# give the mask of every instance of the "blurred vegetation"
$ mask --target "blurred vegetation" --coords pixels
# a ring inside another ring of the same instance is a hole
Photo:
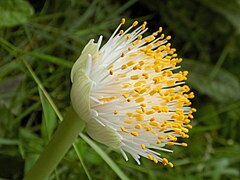
[[[121,17],[126,17],[129,24],[136,19],[140,21],[148,20],[151,32],[163,25],[165,33],[173,36],[172,45],[177,48],[179,56],[185,58],[181,68],[190,70],[188,83],[196,94],[193,104],[198,110],[192,123],[194,127],[190,133],[189,148],[174,148],[175,153],[165,155],[176,165],[173,169],[157,165],[141,157],[142,166],[138,166],[130,157],[130,162],[125,162],[121,154],[100,144],[98,144],[126,175],[131,179],[235,179],[240,179],[240,142],[238,138],[240,134],[240,15],[240,0],[229,0],[226,4],[225,0],[147,0],[123,0],[119,1],[107,0],[60,0],[33,1],[13,0],[6,1],[0,0],[0,6],[0,156],[0,179],[20,179],[23,175],[32,165],[48,141],[70,101],[69,94],[71,85],[69,76],[71,66],[78,57],[85,44],[92,38],[97,39],[99,35],[103,35],[106,40],[120,21]],[[109,179],[119,179],[113,166],[107,164],[94,149],[85,137],[78,139],[76,148],[79,156],[72,148],[65,157],[52,175],[50,179]]]

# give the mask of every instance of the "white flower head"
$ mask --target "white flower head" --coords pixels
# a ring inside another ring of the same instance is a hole
[[[188,71],[179,71],[180,66],[178,64],[183,60],[177,57],[176,50],[168,42],[172,36],[165,36],[162,32],[162,28],[148,36],[143,37],[143,33],[147,32],[146,22],[137,27],[138,23],[136,20],[126,31],[120,30],[121,26],[125,23],[124,17],[122,21],[105,45],[101,47],[102,35],[96,44],[92,39],[85,47],[81,55],[72,68],[71,77],[72,82],[71,99],[73,107],[78,114],[86,123],[86,128],[89,135],[95,140],[113,148],[119,148],[125,159],[129,160],[125,152],[129,152],[139,165],[141,156],[148,158],[156,163],[161,162],[165,165],[173,166],[173,164],[159,154],[159,151],[173,152],[168,147],[175,145],[188,146],[183,142],[177,142],[178,138],[188,138],[188,129],[192,127],[189,123],[193,117],[192,114],[197,109],[189,107],[191,104],[190,99],[194,97],[188,86],[184,84]]]

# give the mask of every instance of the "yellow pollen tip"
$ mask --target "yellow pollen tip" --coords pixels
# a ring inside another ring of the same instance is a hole
[[[171,38],[170,34],[169,36],[166,37],[166,40],[170,40]]]
[[[189,145],[186,143],[181,143],[181,146],[186,147]]]
[[[172,162],[169,162],[168,164],[172,169],[174,166]]]
[[[162,160],[163,165],[165,165],[165,167],[168,163],[168,159],[164,158]]]
[[[111,68],[109,71],[110,76],[111,75],[113,75],[113,70]]]
[[[172,146],[174,145],[174,142],[168,142],[167,145]]]
[[[115,115],[118,114],[118,110],[114,110],[114,113]]]
[[[132,25],[134,27],[138,25],[138,21],[134,21]]]
[[[125,55],[125,53],[123,51],[121,54],[121,57],[124,57]]]
[[[124,25],[126,20],[124,19],[126,18],[122,18],[121,23],[123,25]]]
[[[154,163],[156,163],[157,165],[158,161],[156,158],[155,158],[153,158]]]
[[[124,30],[120,30],[119,33],[122,34],[124,33]]]
[[[131,80],[138,80],[139,79],[139,75],[133,75],[129,78],[131,78]]]
[[[126,130],[124,126],[122,126],[120,127],[121,131],[125,132]]]
[[[162,135],[160,135],[159,134],[158,139],[164,139],[166,138]]]
[[[134,136],[138,136],[138,132],[134,131],[133,131],[130,133]]]
[[[145,113],[148,115],[150,115],[154,113],[156,111],[152,110],[150,110]]]
[[[144,151],[146,148],[144,144],[141,144],[141,147]]]
[[[154,160],[153,159],[152,155],[148,154],[147,156],[150,160]]]
[[[162,26],[161,28],[160,26],[158,31],[160,34],[163,30]]]
[[[193,111],[191,112],[196,112],[198,110],[195,108],[190,109]]]
[[[143,102],[145,99],[144,97],[139,97],[141,98],[138,98],[134,101],[137,103]]]
[[[143,127],[139,124],[138,124],[134,126],[136,127],[134,128],[138,129],[141,129]]]

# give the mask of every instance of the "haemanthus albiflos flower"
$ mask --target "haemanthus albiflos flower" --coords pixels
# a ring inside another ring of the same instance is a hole
[[[96,44],[93,39],[87,44],[78,60],[74,64],[71,73],[72,88],[71,93],[71,99],[73,107],[76,112],[86,123],[86,128],[89,135],[95,140],[113,148],[119,148],[125,159],[129,160],[125,152],[129,152],[139,165],[141,156],[148,158],[156,163],[160,162],[173,168],[173,164],[159,154],[160,151],[173,152],[168,147],[174,145],[187,146],[186,142],[182,142],[182,138],[188,138],[188,129],[193,127],[189,123],[193,117],[192,113],[197,109],[189,107],[191,104],[190,100],[194,95],[185,83],[188,71],[179,71],[180,66],[178,64],[183,60],[177,57],[176,49],[171,47],[170,40],[172,36],[165,36],[162,32],[162,27],[152,34],[145,37],[142,36],[147,30],[147,22],[143,22],[139,27],[137,20],[125,31],[120,29],[125,23],[124,17],[122,21],[105,45],[101,47],[102,39],[102,35]],[[181,142],[177,142],[178,138],[181,138]]]

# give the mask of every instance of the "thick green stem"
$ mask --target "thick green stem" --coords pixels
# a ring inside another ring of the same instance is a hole
[[[27,174],[24,180],[44,180],[48,178],[48,177],[51,173],[56,167],[61,160],[69,149],[79,134],[83,129],[84,127],[84,122],[80,120],[76,113],[75,112],[72,107],[71,107],[66,114],[65,118],[64,119],[59,126],[56,131],[49,143],[44,150],[35,164],[32,168]]]

